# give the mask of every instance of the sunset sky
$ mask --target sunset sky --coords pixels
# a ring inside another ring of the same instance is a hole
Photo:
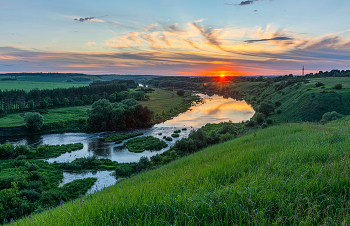
[[[304,65],[306,73],[336,69],[344,70],[350,69],[350,0],[249,0],[245,1],[233,0],[133,0],[126,1],[110,0],[44,0],[0,0],[0,72],[79,72],[91,74],[143,74],[166,75],[282,75],[291,73],[299,75]]]

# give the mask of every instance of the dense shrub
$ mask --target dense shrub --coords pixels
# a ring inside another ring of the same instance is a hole
[[[277,107],[281,106],[281,102],[277,101],[275,103],[275,108],[277,108]]]
[[[256,120],[258,124],[262,124],[264,121],[264,114],[260,113],[257,113],[256,118]]]
[[[262,113],[267,116],[268,115],[274,111],[274,105],[270,102],[262,102],[258,108],[258,112]]]
[[[145,137],[140,137],[134,138],[126,142],[125,145],[128,149],[129,151],[134,152],[142,152],[146,150],[160,150],[168,146],[165,141],[163,141],[157,138],[150,136],[143,136]]]
[[[171,136],[175,138],[179,137],[179,134],[177,133],[173,133]]]
[[[342,84],[337,84],[332,88],[335,89],[342,89]]]
[[[320,123],[324,124],[331,121],[339,119],[345,116],[341,114],[336,112],[337,111],[332,111],[334,112],[328,112],[324,114],[323,115],[321,121],[320,119]]]
[[[132,175],[134,172],[133,168],[132,168],[128,166],[117,166],[115,169],[116,174],[117,176],[126,177]]]
[[[165,137],[165,140],[167,141],[171,141],[174,140],[170,137]]]
[[[320,82],[316,82],[315,85],[316,87],[320,87],[325,85],[325,84]]]
[[[253,127],[256,123],[256,121],[252,119],[247,121],[246,120],[245,126],[248,127]]]
[[[219,134],[224,134],[228,133],[237,135],[239,130],[235,125],[235,124],[228,122],[224,122],[218,131]]]

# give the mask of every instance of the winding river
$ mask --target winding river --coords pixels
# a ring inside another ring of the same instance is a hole
[[[93,133],[69,133],[14,137],[0,138],[0,143],[10,142],[14,144],[26,144],[30,147],[37,147],[38,145],[45,144],[55,145],[60,144],[81,143],[85,146],[83,149],[69,153],[62,154],[61,156],[55,158],[47,159],[48,162],[70,162],[77,158],[95,155],[99,158],[107,158],[120,163],[137,162],[143,156],[150,157],[158,153],[161,153],[169,149],[177,140],[188,136],[192,129],[197,129],[208,123],[217,123],[231,120],[233,122],[240,122],[243,120],[249,120],[255,113],[252,107],[244,101],[240,101],[230,98],[226,98],[216,95],[210,97],[204,94],[197,94],[203,99],[203,103],[192,106],[188,111],[180,114],[172,119],[160,124],[155,125],[151,128],[130,130],[126,133],[143,132],[145,136],[153,136],[162,139],[163,136],[170,136],[176,130],[185,128],[188,130],[182,130],[179,138],[174,138],[173,141],[167,141],[168,147],[158,151],[146,151],[142,153],[134,153],[130,152],[125,148],[123,148],[123,144],[116,144],[112,142],[105,142],[103,138],[111,132]],[[107,171],[99,171],[95,172],[73,173],[64,172],[64,178],[61,185],[72,181],[76,179],[80,179],[90,177],[97,177],[98,181],[88,193],[91,193],[97,186],[97,190],[115,183],[116,179]]]

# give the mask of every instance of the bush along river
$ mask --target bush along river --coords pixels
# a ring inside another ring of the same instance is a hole
[[[200,104],[194,105],[187,111],[165,122],[146,129],[137,129],[125,131],[117,133],[106,132],[98,133],[69,133],[14,137],[0,138],[2,144],[9,142],[14,145],[26,145],[30,148],[36,148],[43,145],[59,145],[80,143],[84,146],[78,150],[68,151],[62,154],[48,158],[43,157],[47,163],[62,164],[66,164],[62,167],[64,171],[61,186],[75,180],[91,177],[98,179],[88,192],[89,193],[103,188],[115,184],[116,180],[114,174],[110,175],[113,171],[103,171],[100,169],[114,170],[118,163],[130,164],[127,168],[132,166],[132,163],[139,162],[141,157],[146,157],[149,159],[153,156],[163,153],[173,146],[177,140],[188,137],[192,130],[196,130],[209,123],[212,124],[230,121],[234,123],[249,120],[255,113],[252,107],[244,101],[238,101],[231,98],[226,98],[216,95],[210,97],[204,94],[198,94],[204,101]],[[132,170],[123,170],[120,175],[126,176],[132,173]],[[99,167],[93,167],[91,162],[100,160]],[[116,134],[118,135],[109,137],[111,141],[105,141],[106,136]],[[157,144],[153,145],[155,140],[151,137],[158,138]],[[94,170],[92,171],[82,172],[78,170],[88,170]],[[150,137],[141,139],[140,137]],[[112,164],[111,161],[118,162]]]

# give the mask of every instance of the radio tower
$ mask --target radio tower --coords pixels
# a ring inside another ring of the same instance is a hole
[[[302,72],[302,76],[304,76],[304,67],[303,65]]]

